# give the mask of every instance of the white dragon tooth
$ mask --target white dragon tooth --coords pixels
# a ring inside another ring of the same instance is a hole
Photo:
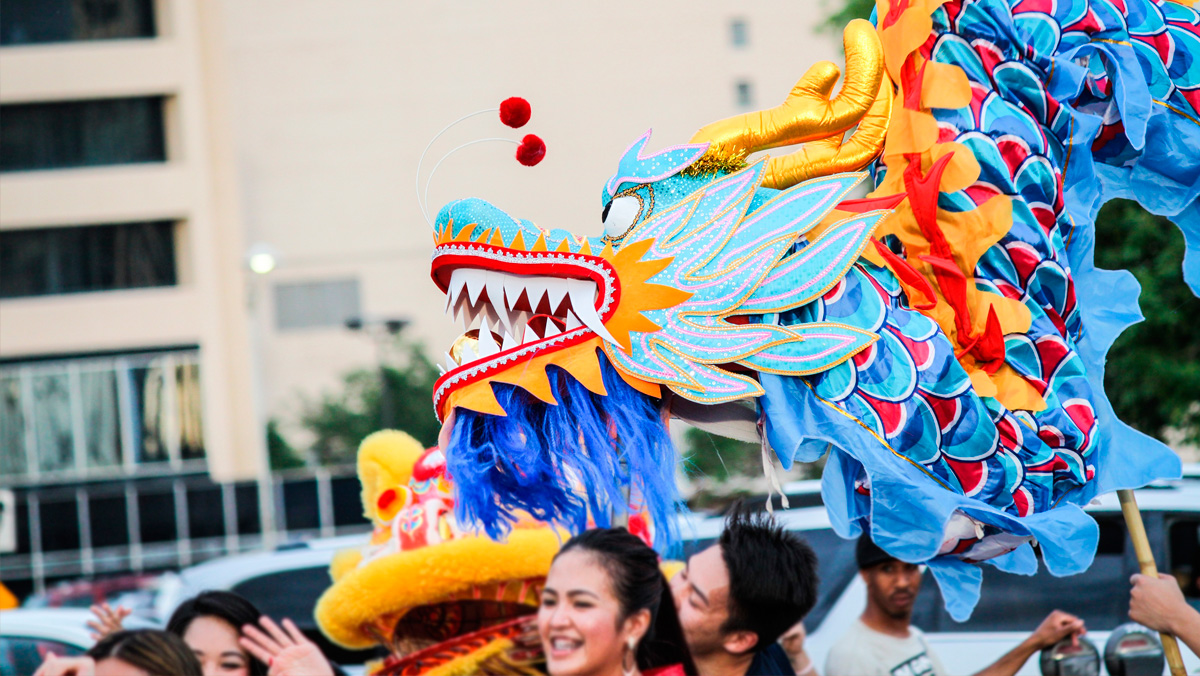
[[[573,311],[568,311],[565,324],[565,331],[571,331],[583,325]]]
[[[499,328],[501,325],[501,321],[498,315],[495,307],[488,303],[483,303],[482,312],[484,320],[481,326],[489,330],[493,328]]]
[[[506,331],[503,335],[501,351],[507,351],[520,345],[511,334]]]
[[[446,368],[441,364],[436,364],[436,366],[438,370],[440,376],[444,376],[447,372]]]
[[[476,304],[481,292],[485,285],[486,271],[479,269],[460,269],[465,280],[469,299],[472,305]]]
[[[473,328],[480,313],[480,308],[469,304],[464,307],[463,320],[465,330],[469,331]]]
[[[447,288],[448,304],[453,306],[462,296],[462,291],[466,282],[466,277],[462,274],[464,271],[463,267],[453,270],[450,281]]]
[[[524,331],[522,342],[522,344],[526,344],[536,342],[541,340],[541,339],[530,325],[526,325]]]
[[[532,313],[536,314],[542,299],[546,294],[547,289],[546,278],[540,277],[530,277],[525,282],[525,286],[529,305]]]
[[[480,357],[487,357],[500,351],[500,348],[495,341],[492,331],[487,326],[480,329],[477,345]]]
[[[465,296],[459,296],[455,301],[451,315],[452,320],[456,320],[469,304]]]
[[[459,365],[451,356],[448,352],[444,354],[446,362],[445,362],[447,371],[452,370],[459,367]]]
[[[594,300],[596,292],[596,285],[593,281],[574,280],[567,280],[572,309],[576,316],[591,330],[604,339],[614,344],[618,344],[605,327],[594,306]]]
[[[561,303],[563,298],[568,293],[568,280],[564,279],[550,278],[545,281],[546,292],[548,297],[550,312],[553,313]]]
[[[478,359],[478,355],[476,355],[475,350],[468,343],[464,341],[460,348],[460,354],[463,364],[473,362]]]
[[[521,295],[525,289],[525,278],[514,275],[505,275],[503,283],[505,294],[505,299],[504,303],[507,309],[511,309],[516,306]]]
[[[485,271],[485,286],[488,296],[488,303],[499,312],[504,308],[504,281],[507,276],[503,272]]]

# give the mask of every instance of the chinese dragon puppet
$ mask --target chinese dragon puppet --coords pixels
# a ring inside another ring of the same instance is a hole
[[[1081,508],[1097,495],[1179,475],[1179,459],[1168,448],[1117,420],[1103,390],[1104,357],[1118,333],[1141,318],[1133,275],[1094,267],[1094,216],[1106,199],[1129,198],[1179,224],[1188,245],[1183,277],[1200,292],[1200,16],[1188,4],[1153,0],[878,0],[872,22],[854,20],[845,29],[846,73],[827,61],[811,67],[780,106],[708,124],[685,143],[654,151],[648,131],[625,151],[601,192],[602,229],[590,236],[537,226],[476,198],[453,201],[435,220],[432,278],[468,329],[453,345],[433,397],[443,427],[437,470],[454,485],[438,508],[453,538],[434,532],[421,545],[430,551],[469,541],[503,548],[539,532],[547,568],[555,529],[571,532],[633,514],[648,514],[654,544],[666,552],[679,540],[675,453],[666,430],[670,418],[762,445],[765,468],[828,457],[821,490],[835,530],[847,538],[867,529],[879,545],[902,560],[929,564],[952,616],[965,619],[978,598],[982,562],[1015,573],[1074,574],[1091,565],[1099,530]],[[421,604],[437,609],[452,595],[433,591],[420,599],[339,621],[333,638],[354,645]],[[338,580],[331,594],[357,574],[354,596],[385,588],[384,576],[368,583],[366,559]],[[864,180],[870,188],[865,197],[850,198]]]
[[[589,237],[540,227],[475,198],[451,202],[435,218],[432,278],[470,330],[455,343],[434,393],[436,411],[449,432],[445,463],[458,488],[457,517],[501,539],[524,514],[573,531],[631,509],[649,511],[661,547],[675,542],[676,463],[665,425],[672,416],[727,435],[761,441],[784,466],[829,455],[822,484],[825,503],[837,531],[848,538],[869,527],[876,543],[903,560],[930,564],[953,616],[965,617],[977,600],[982,562],[1025,575],[1037,570],[1036,541],[1049,572],[1066,576],[1090,565],[1099,530],[1080,507],[1099,494],[1178,474],[1178,459],[1169,449],[1117,420],[1102,388],[1105,354],[1119,331],[1140,318],[1132,275],[1093,267],[1094,216],[1104,200],[1124,196],[1176,221],[1188,241],[1184,275],[1194,291],[1200,283],[1200,17],[1187,4],[1147,0],[878,0],[873,23],[858,20],[845,27],[846,74],[828,62],[812,66],[780,106],[707,125],[687,143],[652,151],[649,131],[627,148],[601,192],[603,232]],[[864,199],[846,197],[864,179],[874,187]],[[798,145],[779,157],[760,152]]]

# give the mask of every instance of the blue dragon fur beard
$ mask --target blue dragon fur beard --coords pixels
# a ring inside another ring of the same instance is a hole
[[[607,396],[594,394],[559,367],[546,369],[557,406],[545,403],[524,390],[508,384],[492,383],[496,396],[508,415],[499,416],[458,409],[446,453],[447,472],[457,485],[472,487],[458,494],[455,515],[461,525],[483,529],[491,539],[503,540],[523,513],[576,534],[590,527],[610,527],[616,516],[643,509],[649,514],[655,548],[661,553],[671,552],[679,540],[676,516],[685,509],[675,482],[676,455],[657,401],[629,387],[603,355],[600,359]]]

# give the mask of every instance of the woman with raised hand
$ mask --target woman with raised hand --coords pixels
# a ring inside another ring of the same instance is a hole
[[[587,530],[565,543],[553,563],[547,577],[537,617],[537,626],[551,676],[691,676],[697,673],[687,649],[669,587],[659,567],[658,555],[640,539],[621,528]]]
[[[285,630],[263,614],[249,601],[236,593],[225,591],[205,591],[185,601],[177,607],[168,621],[166,631],[183,639],[201,665],[203,676],[335,676],[343,672],[325,658],[319,647],[306,638],[289,619],[283,620]],[[88,625],[96,632],[92,635],[98,639],[120,629],[121,622],[128,612],[121,608],[113,609],[105,605],[92,607],[97,621]]]

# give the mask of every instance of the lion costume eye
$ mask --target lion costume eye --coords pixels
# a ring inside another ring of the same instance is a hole
[[[641,211],[641,200],[634,195],[625,195],[613,198],[606,207],[602,215],[605,234],[610,238],[616,239],[625,234],[636,221]]]

